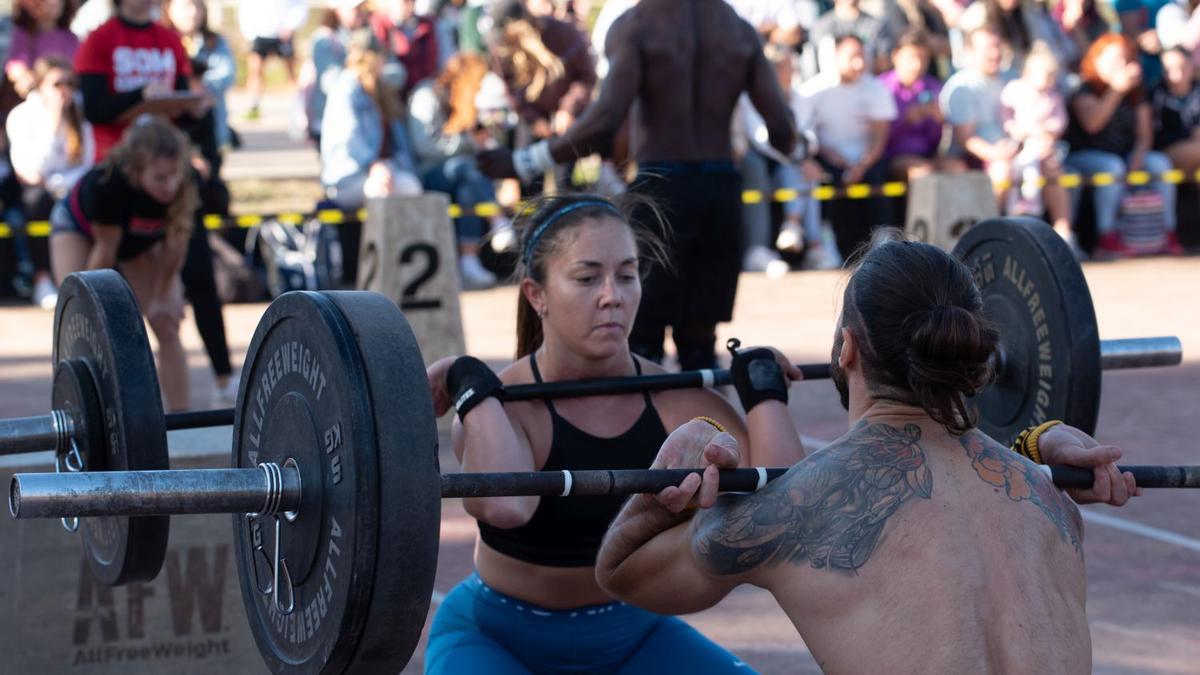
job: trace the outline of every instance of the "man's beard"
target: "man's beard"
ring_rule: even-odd
[[[848,382],[845,371],[840,365],[840,357],[844,341],[841,330],[837,330],[832,351],[830,367],[831,371],[831,378],[839,394],[841,403],[846,410],[849,411],[849,393]]]

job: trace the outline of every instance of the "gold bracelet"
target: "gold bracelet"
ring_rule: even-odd
[[[1054,426],[1062,424],[1061,420],[1050,420],[1038,426],[1031,431],[1025,440],[1024,445],[1027,456],[1037,464],[1044,464],[1040,452],[1038,445],[1039,439],[1042,434]]]
[[[692,420],[705,422],[712,426],[719,432],[726,432],[726,428],[713,418],[706,416],[696,416]]]

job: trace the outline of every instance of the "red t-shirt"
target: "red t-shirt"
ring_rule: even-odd
[[[191,76],[190,62],[178,35],[169,29],[153,23],[142,26],[132,25],[115,16],[93,31],[81,45],[75,59],[75,68],[78,75],[98,74],[104,76],[112,93],[123,93],[140,89],[151,82],[160,82],[169,88],[174,88],[177,76]],[[96,160],[100,161],[119,140],[129,122],[94,123]]]

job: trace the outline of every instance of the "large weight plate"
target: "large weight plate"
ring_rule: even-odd
[[[167,470],[168,456],[162,405],[153,357],[135,297],[121,275],[112,269],[73,273],[64,282],[59,293],[54,322],[53,360],[56,365],[71,359],[86,365],[101,406],[101,418],[86,425],[89,434],[101,429],[103,452],[88,452],[87,470]],[[80,529],[89,566],[100,582],[113,585],[152,580],[161,568],[166,552],[169,522],[167,516],[82,518]]]
[[[278,610],[272,593],[261,592],[272,584],[276,519],[234,515],[234,539],[244,604],[254,637],[268,667],[275,673],[399,673],[412,655],[428,610],[436,565],[441,510],[436,428],[422,357],[401,311],[378,293],[330,293],[287,293],[272,303],[259,324],[247,354],[235,413],[234,466],[295,460],[301,471],[301,506],[293,520],[279,519],[280,553],[292,583],[292,612]]]
[[[1093,434],[1100,402],[1100,344],[1092,300],[1082,271],[1068,245],[1046,223],[1030,218],[1000,218],[983,221],[969,230],[953,251],[970,266],[983,297],[984,313],[999,325],[1000,349],[995,383],[972,400],[984,431],[1007,446],[1021,430],[1050,419],[1059,419]]]

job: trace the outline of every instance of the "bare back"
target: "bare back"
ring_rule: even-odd
[[[1039,468],[975,430],[955,438],[933,422],[880,418],[858,425],[836,443],[797,464],[790,473],[752,496],[722,499],[711,513],[697,517],[693,547],[701,562],[716,574],[747,574],[756,583],[772,591],[826,672],[1015,672],[1086,673],[1091,671],[1090,635],[1085,613],[1086,579],[1081,547],[1082,527],[1078,512]]]
[[[767,123],[772,142],[781,152],[790,153],[795,141],[791,114],[773,71],[763,55],[757,32],[723,0],[643,0],[615,21],[606,41],[611,67],[597,100],[582,114],[573,127],[553,144],[555,157],[580,154],[611,137],[636,103],[633,141],[638,162],[731,160],[730,123],[740,95],[746,91]]]
[[[731,159],[729,124],[740,94],[750,86],[747,77],[753,59],[761,49],[752,28],[723,0],[643,0],[636,8],[639,22],[637,40],[644,57],[642,83],[635,135],[635,151],[639,160],[682,160]]]

